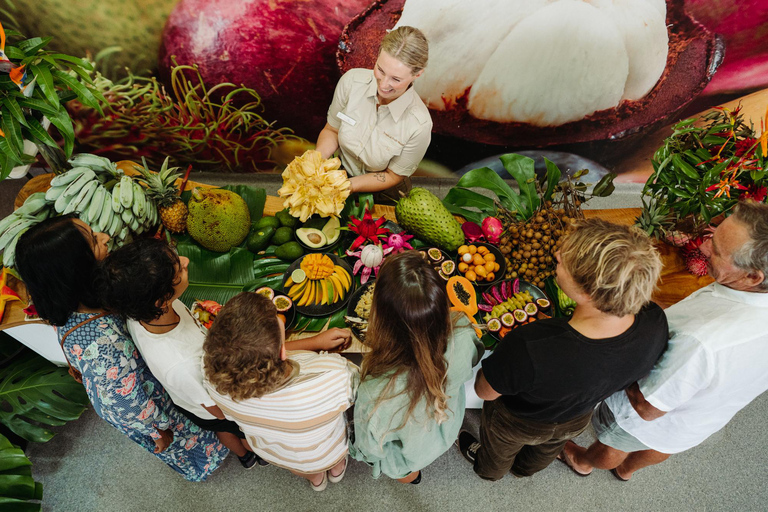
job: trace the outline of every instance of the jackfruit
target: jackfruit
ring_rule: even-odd
[[[409,195],[400,199],[396,204],[395,211],[397,222],[407,231],[430,245],[434,245],[448,252],[454,251],[464,243],[464,234],[459,223],[436,196],[424,188],[416,187],[410,191]]]
[[[192,238],[205,248],[217,252],[226,252],[243,242],[250,230],[250,214],[247,204],[238,194],[227,190],[219,189],[208,189],[194,188],[188,204],[189,212],[187,223],[187,229]]]

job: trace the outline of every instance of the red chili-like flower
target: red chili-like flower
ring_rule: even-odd
[[[735,142],[735,156],[740,157],[747,156],[751,156],[754,152],[757,146],[758,140],[754,138],[749,137]]]
[[[743,201],[746,200],[751,199],[759,203],[763,203],[768,195],[768,188],[765,186],[759,186],[755,184],[751,184],[747,189],[738,199]]]

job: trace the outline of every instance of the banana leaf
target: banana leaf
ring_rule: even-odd
[[[74,381],[66,369],[55,366],[33,352],[19,356],[13,364],[0,369],[0,405],[0,421],[18,436],[33,442],[45,442],[51,439],[55,434],[46,427],[62,425],[79,417],[89,402],[87,395],[82,385]]]
[[[43,490],[42,484],[35,481],[31,475],[31,463],[22,450],[15,446],[5,437],[0,434],[0,509],[6,511],[34,512],[42,510],[39,502],[42,498]]]
[[[241,247],[232,248],[228,253],[218,253],[209,251],[190,241],[180,241],[177,246],[178,253],[189,258],[189,286],[179,299],[188,307],[196,300],[213,300],[223,305],[231,298],[242,291],[244,285],[254,280],[254,257],[252,253]]]

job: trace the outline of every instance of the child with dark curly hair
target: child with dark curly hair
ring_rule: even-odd
[[[204,388],[201,363],[206,330],[193,317],[185,305],[178,299],[188,286],[188,258],[178,255],[164,240],[142,239],[114,251],[105,259],[98,279],[100,292],[107,308],[128,318],[127,326],[131,336],[151,371],[166,389],[178,410],[201,429],[216,432],[220,442],[237,455],[242,465],[246,468],[268,464],[247,448],[243,434],[235,423],[226,419]]]
[[[338,483],[345,474],[348,449],[347,430],[345,412],[353,403],[359,378],[357,367],[337,354],[319,354],[304,350],[286,352],[285,327],[271,301],[255,293],[243,292],[234,297],[220,310],[204,344],[204,370],[208,392],[227,417],[236,421],[244,432],[251,448],[264,459],[310,481],[313,490],[322,491],[329,481]]]

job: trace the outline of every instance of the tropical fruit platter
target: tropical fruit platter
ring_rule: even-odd
[[[518,183],[517,191],[487,167],[466,173],[442,201],[426,189],[415,187],[392,207],[374,206],[372,194],[349,194],[349,184],[334,159],[324,160],[311,150],[285,169],[279,198],[267,196],[264,190],[243,185],[216,187],[190,181],[166,162],[157,172],[132,161],[113,162],[93,155],[73,155],[72,170],[56,175],[1,224],[7,228],[0,243],[8,267],[13,267],[12,248],[20,233],[33,224],[51,216],[74,212],[95,230],[110,233],[112,249],[139,237],[164,237],[189,259],[189,287],[181,298],[204,325],[211,325],[222,305],[241,291],[260,293],[271,300],[286,326],[293,332],[316,332],[332,327],[350,327],[361,342],[365,339],[378,272],[387,258],[404,251],[417,250],[444,282],[454,310],[469,316],[486,343],[491,346],[516,327],[548,317],[568,313],[569,300],[554,283],[555,255],[561,239],[581,213],[579,206],[591,197],[611,192],[610,176],[588,189],[582,178],[586,171],[563,177],[557,167],[548,162],[546,176],[536,176],[532,159],[518,155],[503,155],[501,161]]]

